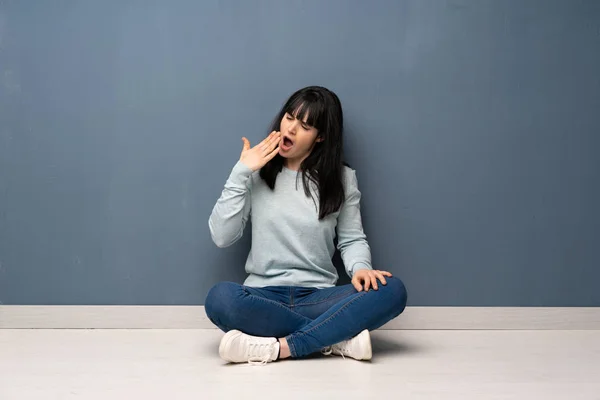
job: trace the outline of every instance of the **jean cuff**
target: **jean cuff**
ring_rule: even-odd
[[[292,358],[297,358],[296,346],[295,346],[293,337],[291,336],[293,335],[287,335],[289,336],[285,337],[286,341],[287,341],[290,352]]]

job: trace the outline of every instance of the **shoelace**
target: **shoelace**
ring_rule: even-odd
[[[268,344],[264,343],[250,343],[248,346],[248,363],[254,365],[264,365],[268,363],[274,350],[275,343]]]
[[[330,355],[333,353],[333,347],[335,346],[330,346],[325,348],[321,351],[323,355],[329,356]],[[344,353],[346,353],[349,351],[345,348],[341,348],[338,346],[337,346],[343,359],[345,359]]]

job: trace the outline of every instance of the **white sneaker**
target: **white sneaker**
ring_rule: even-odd
[[[336,344],[323,350],[323,354],[328,355],[332,354],[342,356],[343,358],[348,357],[358,360],[370,360],[372,357],[372,349],[369,331],[365,329],[358,335],[348,340]]]
[[[226,361],[236,363],[247,362],[251,364],[265,364],[277,359],[279,351],[279,341],[275,338],[258,337],[249,335],[237,330],[231,330],[225,334],[221,341],[219,348],[219,355]]]

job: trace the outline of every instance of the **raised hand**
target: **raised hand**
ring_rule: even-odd
[[[240,158],[240,161],[254,171],[256,171],[263,167],[264,165],[278,154],[279,150],[279,146],[281,139],[281,132],[273,131],[270,135],[257,145],[251,148],[250,143],[246,137],[241,138],[244,143]]]

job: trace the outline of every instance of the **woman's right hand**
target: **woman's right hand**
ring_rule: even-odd
[[[270,135],[257,145],[251,148],[250,143],[246,137],[241,138],[244,143],[240,158],[241,162],[254,171],[256,171],[263,167],[266,163],[272,159],[278,154],[281,137],[281,132],[273,131]]]

